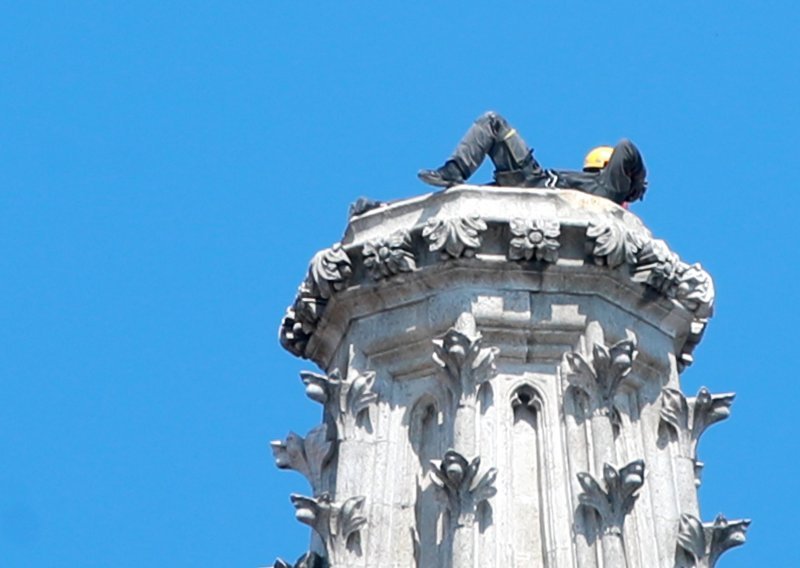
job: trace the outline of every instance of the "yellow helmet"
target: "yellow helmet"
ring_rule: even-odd
[[[590,171],[599,170],[606,166],[614,150],[611,146],[598,146],[589,151],[584,158],[583,171]]]

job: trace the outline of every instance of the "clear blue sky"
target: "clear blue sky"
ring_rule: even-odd
[[[419,167],[437,167],[475,116],[491,108],[515,122],[545,167],[577,167],[586,148],[627,136],[642,148],[650,173],[650,191],[636,212],[687,261],[701,261],[716,279],[717,313],[682,383],[690,394],[705,384],[715,392],[737,391],[732,419],[708,431],[699,453],[706,465],[701,495],[704,516],[753,517],[748,545],[725,555],[724,567],[800,566],[795,530],[800,433],[797,351],[798,102],[800,9],[791,2],[470,2],[47,2],[10,0],[0,8],[0,567],[244,567],[269,565],[277,555],[293,560],[307,547],[308,529],[295,521],[288,493],[307,489],[300,475],[275,469],[267,442],[294,430],[303,434],[318,421],[318,408],[304,397],[298,371],[313,368],[282,351],[276,339],[278,323],[314,252],[340,239],[349,203],[361,194],[392,200],[428,191],[414,176]]]

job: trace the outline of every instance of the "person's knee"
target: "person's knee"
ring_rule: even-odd
[[[476,123],[484,123],[490,125],[496,130],[502,127],[506,127],[508,123],[504,117],[495,111],[490,110],[482,114],[476,121]]]

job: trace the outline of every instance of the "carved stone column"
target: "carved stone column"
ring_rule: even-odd
[[[281,326],[280,341],[293,354],[313,361],[322,371],[301,374],[309,398],[322,405],[321,424],[302,437],[294,433],[272,444],[277,466],[298,471],[309,480],[311,496],[292,495],[299,520],[314,528],[311,549],[296,565],[320,567],[547,567],[633,568],[713,566],[722,551],[743,542],[747,521],[700,523],[696,492],[701,464],[696,455],[698,437],[707,426],[727,416],[732,396],[701,392],[693,399],[681,394],[679,374],[688,364],[712,313],[713,284],[701,266],[684,263],[633,214],[604,199],[570,191],[462,186],[382,206],[352,218],[341,241],[315,255]]]

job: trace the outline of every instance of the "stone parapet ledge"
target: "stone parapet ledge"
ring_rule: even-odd
[[[679,369],[692,363],[692,351],[701,338],[713,310],[714,288],[710,275],[698,264],[684,263],[663,241],[655,238],[637,216],[606,199],[571,190],[548,190],[460,185],[443,191],[386,204],[351,219],[341,242],[316,253],[278,332],[283,346],[293,354],[310,359],[327,370],[350,321],[455,287],[498,287],[511,290],[596,295],[642,317],[672,335]]]

